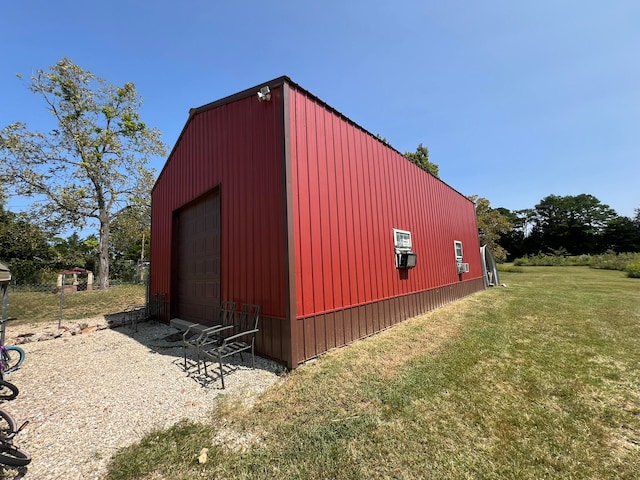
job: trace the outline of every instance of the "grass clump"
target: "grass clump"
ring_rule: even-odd
[[[612,254],[606,254],[594,256],[589,266],[595,268],[624,271],[629,264],[634,263],[640,263],[640,253],[624,253],[616,254],[610,253]]]
[[[355,479],[388,478],[456,479],[460,478],[527,479],[550,478],[636,478],[640,467],[640,350],[640,306],[636,282],[611,271],[583,268],[578,276],[564,269],[530,267],[520,274],[503,273],[509,288],[490,289],[406,322],[345,348],[339,349],[293,371],[286,380],[265,393],[251,411],[229,405],[215,412],[211,423],[204,425],[187,424],[145,437],[138,445],[122,450],[111,463],[108,479],[145,478],[262,478],[267,479],[340,478]],[[242,449],[214,441],[222,429],[255,439]],[[201,447],[209,448],[209,462],[199,465],[196,457]]]
[[[516,266],[590,266],[593,260],[590,255],[570,256],[543,254],[539,252],[539,254],[522,257],[514,260],[513,264]]]

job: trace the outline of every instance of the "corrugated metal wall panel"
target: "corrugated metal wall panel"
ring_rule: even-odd
[[[292,87],[290,109],[292,171],[296,172],[292,179],[294,225],[296,245],[296,270],[297,318],[321,314],[476,279],[482,277],[474,207],[471,202],[439,180],[425,173],[406,159],[301,90]],[[411,230],[414,250],[418,255],[418,265],[406,275],[395,268],[392,228]],[[341,319],[345,327],[351,323],[350,337],[358,338],[386,326],[379,314],[372,313],[372,317],[346,321],[346,315]],[[465,261],[470,264],[470,272],[461,277],[456,273],[454,240],[463,241]],[[395,304],[404,317],[421,309],[416,298]],[[314,328],[317,335],[327,335]]]
[[[152,232],[150,293],[164,293],[170,301],[172,215],[174,211],[218,185],[220,189],[222,236],[222,299],[260,304],[265,318],[270,324],[285,317],[285,287],[283,181],[282,120],[282,86],[272,88],[272,101],[259,103],[255,96],[247,97],[198,113],[189,121],[170,157],[154,189],[152,199]],[[280,338],[269,338],[266,330],[261,334],[260,341],[269,351],[263,353],[276,358],[284,359],[283,354],[272,350],[289,349]],[[270,335],[282,335],[283,328],[272,327]]]

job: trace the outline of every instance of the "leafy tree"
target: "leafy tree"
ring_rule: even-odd
[[[439,168],[437,164],[430,162],[429,157],[429,150],[420,143],[415,152],[407,152],[404,154],[407,159],[432,175],[439,178]]]
[[[99,271],[101,288],[109,286],[109,247],[111,222],[127,207],[147,200],[150,194],[149,187],[153,180],[153,172],[147,166],[151,156],[166,154],[157,129],[148,127],[140,118],[138,112],[142,102],[133,83],[115,86],[76,65],[67,58],[63,58],[48,71],[40,70],[31,78],[30,91],[41,96],[57,123],[57,127],[46,134],[30,130],[22,123],[13,123],[0,131],[0,176],[10,180],[17,194],[37,197],[34,214],[56,229],[70,225],[82,227],[89,221],[96,220],[99,225]]]
[[[528,252],[527,248],[533,215],[533,210],[529,209],[512,211],[503,207],[499,207],[495,209],[507,219],[512,226],[512,228],[506,232],[501,233],[498,243],[506,252],[508,261],[523,256]]]
[[[507,251],[500,245],[499,241],[501,237],[512,229],[512,224],[507,216],[502,213],[500,209],[495,209],[491,208],[489,200],[485,198],[474,195],[467,197],[474,202],[476,206],[476,216],[480,241],[480,245],[486,245],[492,252],[497,262],[501,262],[505,261],[507,257]]]
[[[613,219],[608,223],[603,232],[603,236],[604,244],[608,250],[612,250],[618,253],[629,252],[640,252],[640,222],[637,222],[627,217],[622,216]]]
[[[122,213],[112,224],[112,240],[110,250],[112,260],[121,280],[132,281],[135,273],[135,267],[139,262],[148,258],[150,233],[150,206],[146,205],[136,208],[131,208]]]
[[[37,226],[31,223],[25,214],[5,211],[0,205],[0,251],[1,259],[9,265],[13,277],[20,283],[40,283],[43,267],[53,267],[53,257],[44,232]]]
[[[85,268],[92,271],[95,271],[97,252],[98,254],[99,241],[95,235],[91,235],[82,240],[77,233],[74,233],[66,239],[56,237],[53,241],[52,249],[56,258],[57,269],[62,270],[77,267]]]
[[[640,251],[640,209],[636,209],[636,217],[632,218],[618,216],[615,211],[591,195],[582,194],[577,196],[568,196],[564,197],[553,195],[545,197],[535,208],[515,211],[499,208],[500,213],[508,217],[513,226],[510,231],[501,235],[499,244],[508,251],[508,259],[518,258],[529,254],[548,253],[554,255],[562,255],[590,253],[602,253],[609,250],[619,253]]]
[[[563,249],[574,255],[582,254],[599,253],[605,250],[602,240],[602,234],[607,224],[618,215],[607,205],[601,203],[596,197],[586,194],[582,194],[575,196],[564,196],[550,195],[544,198],[535,207],[535,223],[532,230],[532,234],[539,242],[540,251],[549,251]]]
[[[113,257],[120,257],[134,260],[145,259],[148,255],[148,248],[150,232],[150,208],[131,208],[121,214],[112,224],[112,235],[111,252]]]

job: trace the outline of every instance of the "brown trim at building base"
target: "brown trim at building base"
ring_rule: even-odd
[[[290,344],[287,337],[288,329],[287,321],[283,318],[276,318],[266,317],[261,315],[259,322],[259,331],[256,338],[256,354],[276,361],[291,368],[288,361],[291,357]]]
[[[483,277],[477,279],[441,287],[422,292],[380,301],[360,306],[297,320],[298,325],[295,330],[299,334],[294,338],[287,338],[288,330],[287,319],[260,316],[259,331],[256,341],[256,354],[277,361],[291,369],[333,348],[340,347],[383,330],[403,321],[440,307],[474,293],[485,289]],[[168,301],[162,308],[161,320],[168,323]],[[292,349],[303,354],[301,358],[294,358],[295,364],[288,363],[292,356]]]
[[[302,342],[294,350],[303,354],[301,358],[296,359],[298,364],[305,362],[333,348],[343,346],[399,323],[409,318],[417,316],[474,293],[485,289],[483,277],[477,279],[445,286],[422,292],[407,295],[321,315],[313,316],[298,320],[301,324],[295,329],[301,333],[297,338],[292,338],[292,342]]]

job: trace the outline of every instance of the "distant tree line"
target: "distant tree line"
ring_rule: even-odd
[[[508,260],[541,253],[556,255],[575,255],[590,254],[640,252],[640,208],[635,210],[635,216],[631,218],[619,215],[609,206],[600,202],[595,196],[587,194],[565,196],[551,195],[544,198],[532,208],[512,211],[504,208],[492,209],[505,218],[512,227],[507,231],[500,233],[497,243],[505,252]]]

